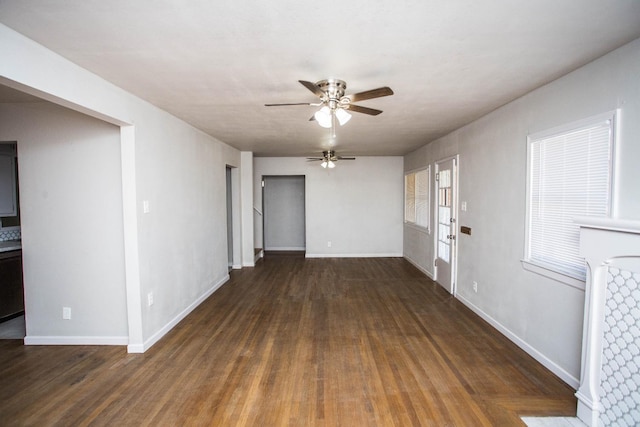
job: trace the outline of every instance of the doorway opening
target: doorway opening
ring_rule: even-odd
[[[295,175],[291,176],[262,176],[263,210],[263,244],[265,255],[281,253],[294,254],[304,254],[306,250],[305,187],[305,176]]]
[[[0,276],[2,280],[0,291],[0,339],[22,339],[26,336],[24,293],[23,285],[22,252],[20,220],[17,145],[17,141],[0,141]]]

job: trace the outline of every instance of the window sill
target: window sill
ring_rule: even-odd
[[[430,235],[430,231],[429,229],[411,222],[404,222],[404,226],[405,226],[414,230],[428,235],[429,233]]]
[[[531,262],[527,260],[521,260],[522,265],[525,270],[541,275],[554,280],[571,287],[579,289],[585,291],[585,282],[581,280],[559,273],[550,269]]]

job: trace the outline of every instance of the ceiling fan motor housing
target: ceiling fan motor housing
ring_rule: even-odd
[[[326,151],[323,151],[323,158],[327,161],[331,160],[336,162],[337,158],[334,150],[330,150]]]
[[[316,84],[326,95],[326,99],[323,101],[327,102],[332,110],[338,107],[338,103],[342,101],[347,87],[345,82],[341,80],[337,79],[327,79],[316,82]]]

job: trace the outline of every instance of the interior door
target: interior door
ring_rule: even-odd
[[[457,167],[457,158],[452,158],[436,163],[437,210],[436,213],[437,218],[436,265],[436,281],[453,295],[455,291],[456,232],[456,225]]]

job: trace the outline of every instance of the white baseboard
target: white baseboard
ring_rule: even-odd
[[[307,258],[379,258],[398,257],[402,257],[402,253],[385,253],[363,254],[343,254],[335,253],[337,254],[329,253],[316,254],[310,253],[306,253],[305,256]]]
[[[269,247],[264,249],[267,251],[303,251],[307,249],[304,247]]]
[[[24,344],[27,345],[103,345],[126,346],[128,343],[128,336],[35,336],[31,335],[24,338]]]
[[[129,353],[143,353],[150,348],[157,342],[190,313],[225,283],[230,279],[229,275],[227,274],[199,297],[176,316],[172,319],[164,326],[150,337],[141,345],[129,345],[127,349]]]
[[[433,273],[427,270],[414,260],[409,257],[405,255],[404,254],[404,258],[417,268],[426,275],[432,280],[434,280],[434,278]]]
[[[490,324],[510,340],[570,386],[577,390],[580,384],[580,381],[561,367],[516,335],[503,325],[476,306],[468,300],[457,294],[456,298],[475,313]]]

